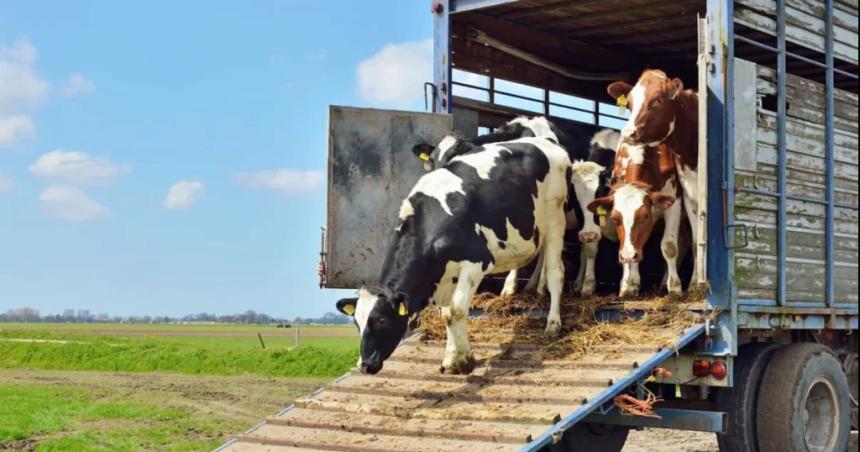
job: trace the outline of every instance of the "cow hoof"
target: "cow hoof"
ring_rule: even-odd
[[[639,287],[637,286],[631,286],[622,289],[619,294],[620,297],[635,297],[639,295]]]
[[[441,373],[456,374],[470,374],[476,366],[476,361],[472,355],[466,356],[468,357],[449,360],[446,359],[441,368]]]
[[[670,278],[667,283],[667,290],[670,295],[677,296],[683,295],[683,290],[682,285],[680,279],[676,278]]]
[[[588,297],[593,295],[595,290],[595,279],[587,279],[584,283],[580,292],[582,296]]]
[[[505,286],[501,292],[500,291],[500,296],[504,297],[508,297],[512,296],[516,294],[516,288],[506,287]]]
[[[561,321],[558,319],[548,319],[547,324],[545,331],[545,336],[552,338],[556,337],[560,334],[561,330]]]

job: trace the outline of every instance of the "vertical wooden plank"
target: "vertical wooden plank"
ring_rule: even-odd
[[[734,68],[734,73],[735,127],[734,141],[735,157],[735,168],[737,169],[755,172],[757,168],[758,157],[757,148],[757,122],[756,63],[736,58]]]

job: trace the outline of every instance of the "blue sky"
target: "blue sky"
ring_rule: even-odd
[[[247,1],[243,2],[171,2],[47,1],[5,2],[0,14],[0,311],[27,305],[51,314],[71,307],[122,315],[145,314],[227,313],[250,309],[281,316],[315,316],[333,310],[333,304],[344,292],[318,290],[315,268],[324,213],[327,107],[331,104],[422,109],[421,81],[430,78],[429,59],[432,20],[426,0],[376,0],[368,2],[313,0]]]

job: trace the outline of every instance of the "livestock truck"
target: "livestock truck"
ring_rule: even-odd
[[[406,339],[376,377],[353,371],[224,445],[225,450],[283,449],[372,450],[622,450],[629,429],[662,428],[715,432],[721,451],[839,451],[847,449],[850,429],[857,421],[858,285],[858,0],[438,0],[424,6],[435,24],[432,80],[424,86],[428,113],[330,107],[327,232],[323,242],[326,287],[355,288],[377,276],[401,201],[424,169],[409,151],[418,142],[436,142],[454,128],[467,137],[498,126],[518,115],[545,115],[558,124],[575,121],[619,128],[626,116],[607,101],[606,84],[617,79],[633,81],[644,68],[659,68],[699,89],[699,197],[697,258],[709,288],[702,310],[711,313],[679,333],[672,347],[638,343],[603,355],[599,346],[576,360],[535,359],[528,346],[501,341],[473,344],[481,364],[470,377],[438,374],[444,343]],[[624,415],[612,402],[619,394],[643,395],[645,390],[659,392],[666,401],[656,405],[654,417]],[[642,313],[637,308],[606,305],[594,314],[608,321]]]

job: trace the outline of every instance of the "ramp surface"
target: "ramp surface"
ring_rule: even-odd
[[[472,345],[479,365],[471,375],[451,375],[439,373],[439,368],[444,352],[444,343],[412,337],[397,350],[377,376],[365,376],[354,370],[310,396],[296,401],[294,405],[225,445],[222,450],[233,451],[343,450],[352,451],[469,451],[535,450],[550,442],[554,436],[610,401],[616,395],[638,380],[647,376],[655,366],[674,353],[674,349],[661,348],[653,343],[602,349],[598,346],[582,360],[543,360],[536,345],[487,343]],[[690,329],[678,340],[677,348],[685,345],[704,331],[702,324]]]

